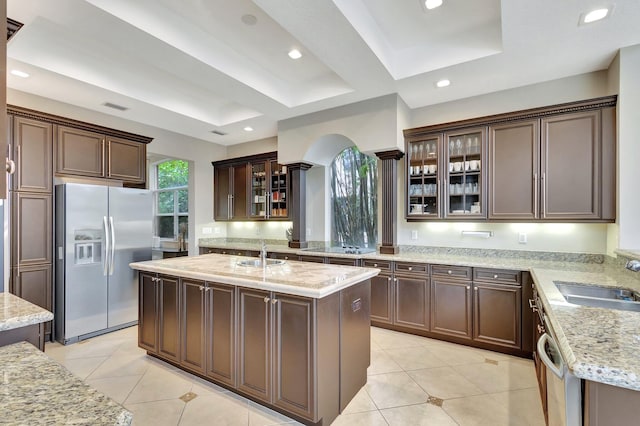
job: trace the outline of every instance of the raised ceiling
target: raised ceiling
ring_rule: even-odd
[[[411,109],[607,68],[619,48],[640,43],[640,1],[618,0],[609,18],[589,25],[577,25],[580,14],[612,2],[597,0],[444,0],[442,7],[428,11],[417,0],[59,0],[8,0],[8,16],[25,24],[8,44],[8,69],[19,69],[32,75],[27,80],[8,74],[7,84],[11,88],[225,145],[229,145],[276,135],[279,120],[397,92]],[[451,86],[438,90],[434,84],[443,77],[452,81]],[[295,61],[286,53],[296,47],[304,55]],[[129,109],[120,111],[104,106],[107,101]],[[227,135],[212,134],[213,129]],[[249,125],[254,132],[242,130]]]

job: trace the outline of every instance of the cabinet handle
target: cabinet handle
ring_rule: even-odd
[[[270,299],[268,296],[265,296],[264,299],[264,303],[268,303]]]
[[[274,298],[274,299],[271,300],[272,305],[275,305],[279,300]]]
[[[495,273],[493,276],[493,279],[497,279],[498,277],[497,273],[496,275]]]
[[[535,312],[537,311],[537,305],[533,299],[528,299],[529,305],[531,309]]]
[[[222,251],[222,254],[226,255],[227,254],[226,251]]]
[[[397,282],[397,278],[394,277],[393,280],[395,282]]]
[[[378,267],[378,264],[376,263],[375,262],[373,266],[375,267]]]
[[[203,286],[199,286],[199,289],[202,293],[204,291],[204,287]]]
[[[388,282],[391,282],[392,278],[391,280],[391,277],[388,277]]]
[[[243,254],[240,252],[238,252],[237,255],[240,256]]]
[[[206,287],[204,288],[205,292],[207,292],[211,290],[211,287]]]
[[[539,324],[537,326],[537,330],[539,334],[541,334],[545,333],[545,328]]]
[[[14,174],[16,169],[15,163],[14,161],[7,158],[6,161],[6,172],[11,175],[12,174]]]
[[[533,200],[534,202],[534,218],[538,218],[538,190],[539,192],[538,183],[538,174],[534,172],[534,178],[533,176],[534,182]]]
[[[546,192],[545,189],[545,177],[546,173],[544,172],[543,171],[541,178],[541,215],[543,218],[547,216],[546,215],[545,208],[546,210],[545,201]]]
[[[448,270],[447,273],[450,275],[452,275],[452,270]]]
[[[408,270],[411,271],[414,269],[412,267],[408,267]]]

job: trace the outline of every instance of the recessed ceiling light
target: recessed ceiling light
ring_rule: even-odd
[[[293,59],[298,59],[302,57],[302,53],[298,50],[297,49],[293,49],[288,52],[288,56]]]
[[[600,20],[604,18],[608,15],[610,9],[606,8],[600,8],[602,9],[597,9],[589,12],[584,15],[582,22],[586,24]]]
[[[441,79],[443,80],[439,80],[436,84],[437,87],[440,88],[446,87],[450,85],[450,81],[447,79]]]
[[[254,130],[252,127],[248,126],[244,127],[244,130],[248,132],[250,132]]]
[[[25,72],[20,70],[14,69],[15,70],[11,70],[11,74],[23,78],[27,78],[30,76],[29,74]]]
[[[241,16],[241,21],[245,24],[249,26],[252,26],[256,24],[257,22],[257,17],[251,14],[245,14]]]
[[[442,5],[443,1],[444,0],[425,0],[424,3],[426,9],[430,10],[438,7]]]

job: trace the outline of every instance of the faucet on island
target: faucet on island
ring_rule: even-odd
[[[259,256],[260,262],[260,263],[262,266],[266,266],[267,262],[267,248],[266,244],[264,240],[262,240],[261,243],[260,258]]]

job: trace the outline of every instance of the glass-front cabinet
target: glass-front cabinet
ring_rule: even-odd
[[[287,207],[288,195],[288,178],[286,166],[278,164],[277,161],[263,161],[251,163],[251,174],[250,217],[253,219],[284,219],[288,218],[288,211]]]
[[[455,132],[437,133],[407,143],[407,215],[407,219],[474,219],[486,217],[486,186],[484,182],[484,171],[483,167],[486,142],[486,128],[475,128]]]

